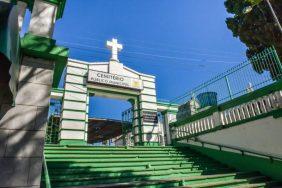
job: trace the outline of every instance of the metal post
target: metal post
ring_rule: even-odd
[[[124,129],[124,123],[122,123],[122,135],[123,145],[126,146],[126,141]]]
[[[230,99],[233,99],[232,94],[232,93],[229,81],[227,76],[224,77],[226,82],[229,95]]]
[[[44,173],[45,183],[45,187],[47,188],[51,188],[51,183],[49,174],[47,165],[45,156],[43,153],[43,167]]]
[[[276,22],[277,25],[282,35],[282,27],[276,14],[269,0],[264,0],[266,1],[268,6],[269,6],[270,9],[275,22]]]
[[[271,47],[275,60],[275,62],[278,66],[279,70],[278,69],[279,75],[279,79],[281,79],[282,77],[282,65],[280,59],[274,46]]]

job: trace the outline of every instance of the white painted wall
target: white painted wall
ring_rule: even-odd
[[[60,133],[60,139],[78,139],[83,140],[84,138],[85,133],[81,131],[76,131],[62,130]]]
[[[268,117],[261,119],[233,127],[225,129],[215,132],[206,134],[198,137],[202,141],[210,142],[220,144],[242,148],[248,150],[256,151],[276,155],[282,155],[282,118],[275,119],[272,117]]]
[[[104,72],[108,72],[109,67],[108,64],[109,63],[95,63],[95,66],[94,64],[90,64],[89,66],[89,70],[99,71]]]
[[[53,4],[39,0],[35,0],[31,17],[29,28],[29,32],[35,35],[40,36],[51,38],[53,34],[54,26],[56,18],[57,8],[57,6]]]
[[[18,1],[17,3],[18,11],[18,23],[19,31],[21,31],[25,15],[27,6],[27,3],[26,3],[22,1]]]

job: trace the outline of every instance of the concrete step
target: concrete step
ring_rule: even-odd
[[[155,174],[151,174],[135,176],[115,177],[112,178],[108,177],[97,179],[98,178],[90,179],[79,179],[81,180],[75,179],[69,179],[69,181],[52,181],[55,187],[77,186],[80,185],[78,186],[84,185],[82,186],[89,185],[94,186],[101,184],[109,184],[122,183],[140,181],[159,180],[163,180],[177,178],[186,178],[190,176],[193,177],[202,175],[202,172],[197,172],[187,173],[181,174],[183,173],[171,173],[167,172],[169,173]],[[230,169],[223,169],[221,170],[211,171],[205,174],[214,174],[231,173]]]
[[[94,186],[97,187],[145,187],[168,187],[172,187],[170,186],[176,187],[180,185],[184,182],[193,182],[197,183],[199,181],[204,180],[213,181],[217,179],[224,178],[229,178],[233,179],[239,175],[240,176],[249,176],[253,174],[251,173],[223,173],[225,174],[207,175],[202,176],[204,175],[191,176],[187,177],[187,176],[180,178],[168,178],[152,180],[140,181],[127,182],[123,183],[103,184],[98,184]],[[92,187],[90,186],[82,186],[85,187]]]
[[[217,171],[222,169],[226,169],[227,170],[229,168],[223,167],[222,168],[213,166],[214,167],[208,167],[196,168],[194,169],[182,167],[183,168],[167,169],[154,169],[138,170],[128,171],[104,171],[88,172],[69,174],[57,174],[52,177],[57,180],[62,180],[71,178],[72,179],[93,179],[97,178],[97,179],[105,177],[109,178],[118,177],[138,176],[149,175],[163,175],[181,173],[181,174],[200,173],[207,173]]]
[[[140,154],[129,154],[125,155],[115,154],[108,154],[104,155],[100,154],[101,155],[91,154],[51,154],[45,155],[46,160],[53,159],[69,159],[69,158],[73,159],[77,158],[82,159],[103,159],[108,158],[106,159],[117,158],[127,159],[134,158],[166,158],[171,157],[169,158],[180,157],[191,158],[200,157],[195,155],[176,154],[169,154],[171,155],[165,154],[144,154],[138,153]]]
[[[156,170],[162,170],[181,169],[198,169],[196,170],[206,169],[212,167],[220,167],[218,166],[220,165],[211,163],[212,164],[203,164],[199,165],[189,164],[181,164],[173,165],[175,164],[163,165],[151,165],[148,169],[148,166],[137,166],[133,165],[130,167],[114,167],[116,168],[110,167],[94,167],[88,168],[82,167],[76,168],[58,169],[54,170],[50,169],[50,174],[56,175],[57,174],[72,174],[87,173],[100,172],[98,173],[107,172],[117,172],[124,171],[122,172],[128,171],[132,171],[130,172],[137,171]]]
[[[74,168],[108,168],[115,168],[140,167],[144,168],[143,167],[147,168],[148,165],[154,166],[158,166],[163,165],[163,166],[168,165],[180,165],[178,166],[185,165],[195,165],[216,164],[221,165],[213,161],[205,160],[186,161],[180,160],[164,160],[162,161],[147,161],[139,162],[141,161],[127,163],[121,162],[122,163],[115,162],[117,163],[103,163],[83,162],[79,162],[75,163],[71,162],[48,162],[48,168],[57,170],[61,169]]]
[[[50,145],[45,145],[45,150],[70,150],[89,151],[174,151],[185,150],[185,148],[181,147],[178,148],[174,147],[142,147],[144,146],[136,147],[127,147],[121,146],[123,147],[103,146],[72,146],[68,146]]]
[[[156,151],[152,150],[140,151],[122,150],[111,150],[113,151],[105,150],[80,150],[74,149],[76,150],[70,149],[55,150],[49,149],[50,150],[45,149],[44,153],[46,154],[44,155],[55,154],[95,154],[99,155],[100,154],[104,155],[107,154],[114,154],[125,155],[130,154],[128,155],[137,154],[141,154],[139,153],[146,154],[179,154],[186,153],[190,154],[192,153],[188,151],[186,152],[184,150],[184,152],[172,150],[168,151],[164,150],[165,151]]]
[[[116,163],[129,162],[142,162],[161,161],[194,161],[202,159],[199,157],[190,158],[182,157],[175,157],[165,156],[167,157],[157,158],[96,158],[90,159],[92,158],[62,158],[56,159],[50,158],[52,159],[46,159],[47,162],[69,162],[86,163],[84,162],[93,163],[113,163],[118,162]]]
[[[273,181],[266,177],[254,172],[238,172],[205,156],[186,148],[182,147],[175,148],[173,147],[104,147],[82,146],[69,146],[47,145],[44,151],[51,181],[52,187],[140,187],[149,188],[180,187],[178,186],[195,188],[206,187],[242,187],[246,188],[257,187],[264,187],[278,185],[277,182]]]
[[[240,186],[238,187],[244,186],[249,183],[253,182],[254,181],[262,181],[266,179],[266,177],[264,176],[254,176],[256,177],[246,178],[237,179],[233,179],[227,180],[229,179],[220,180],[216,179],[215,181],[209,182],[203,182],[190,185],[181,186],[184,188],[200,188],[217,187],[231,187],[233,185]]]
[[[260,183],[254,183],[242,185],[239,185],[229,186],[231,188],[239,187],[242,188],[263,188],[267,187],[271,188],[269,187],[274,188],[282,188],[282,183],[277,181],[268,181],[270,180]]]

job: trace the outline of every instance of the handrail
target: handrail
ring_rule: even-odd
[[[223,129],[228,128],[270,116],[277,118],[281,116],[280,112],[281,108],[282,90],[282,79],[270,85],[257,90],[233,100],[208,109],[205,111],[186,117],[186,118],[169,124],[171,133],[176,141],[193,137],[217,131]]]
[[[282,156],[275,155],[267,153],[259,152],[257,151],[247,150],[239,147],[231,146],[220,144],[215,143],[211,142],[203,141],[197,138],[193,139],[190,140],[193,140],[195,142],[200,142],[202,145],[203,148],[205,144],[211,145],[219,147],[219,148],[221,152],[223,147],[224,148],[240,151],[242,155],[245,155],[247,153],[257,155],[262,157],[266,157],[270,159],[272,163],[275,159],[276,160],[282,161]],[[187,139],[187,143],[188,141],[190,139]]]
[[[185,119],[179,121],[175,121],[171,123],[170,122],[170,126],[175,127],[185,125],[188,120],[198,116],[202,114],[205,114],[218,111],[219,112],[221,112],[227,109],[240,105],[244,103],[250,102],[252,100],[257,99],[275,92],[278,91],[282,90],[282,79],[281,79],[267,86],[265,86],[261,88],[246,94],[239,97],[213,107],[209,108],[190,116],[185,118]],[[176,120],[178,119],[174,119],[172,120]]]
[[[45,187],[47,188],[51,188],[51,184],[50,177],[48,171],[47,165],[44,153],[43,156],[43,167],[44,171],[45,183]]]

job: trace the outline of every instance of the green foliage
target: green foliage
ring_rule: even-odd
[[[249,58],[265,49],[266,47],[274,46],[276,49],[281,60],[282,58],[282,35],[274,21],[273,17],[269,8],[264,0],[225,0],[225,6],[228,13],[232,14],[232,17],[227,18],[226,21],[227,26],[232,32],[234,37],[238,37],[248,48],[246,53],[248,58]],[[279,20],[282,21],[282,0],[270,0],[274,8]],[[262,73],[266,69],[257,67],[266,67],[265,65],[261,66],[254,65],[255,69],[258,73]],[[246,13],[245,11],[247,7],[252,7],[250,12]],[[274,73],[270,71],[272,78],[278,78]]]

